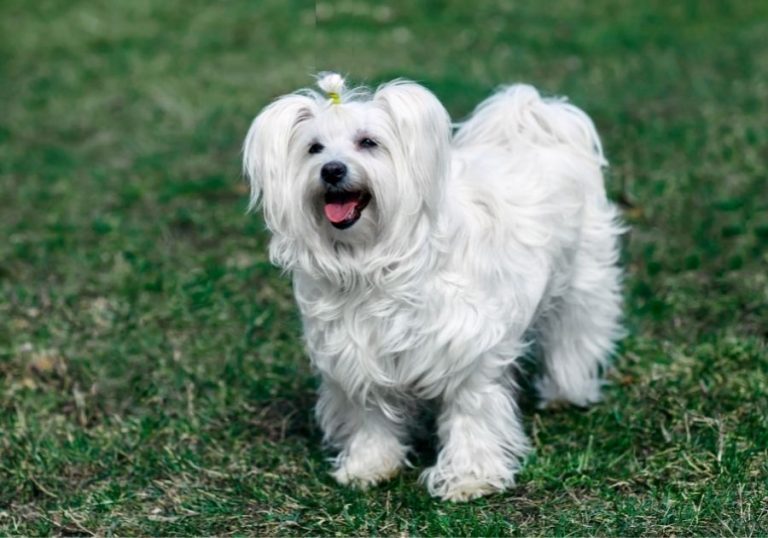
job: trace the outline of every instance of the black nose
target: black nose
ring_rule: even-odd
[[[331,185],[335,185],[341,181],[347,175],[347,167],[342,162],[336,161],[332,161],[323,165],[321,171],[321,177],[323,181]]]

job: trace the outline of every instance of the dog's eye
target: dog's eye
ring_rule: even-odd
[[[318,143],[313,143],[309,148],[308,152],[310,153],[308,154],[317,154],[323,151],[324,147],[322,144]]]
[[[369,148],[374,148],[378,146],[377,142],[370,138],[365,137],[358,141],[358,145],[362,148],[371,149]]]

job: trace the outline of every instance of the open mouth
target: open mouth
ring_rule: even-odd
[[[371,200],[371,196],[368,192],[362,191],[326,191],[324,199],[324,213],[329,222],[337,229],[346,229],[353,225],[361,216],[362,212]]]

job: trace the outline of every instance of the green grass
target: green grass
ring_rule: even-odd
[[[5,0],[0,4],[0,512],[0,534],[137,534],[660,535],[767,535],[768,521],[768,2],[750,1],[440,2],[321,2],[287,1]],[[300,345],[300,330],[288,280],[268,264],[262,220],[245,212],[247,194],[240,176],[240,145],[250,120],[273,97],[308,84],[310,72],[338,68],[362,83],[408,75],[433,89],[457,119],[501,82],[531,81],[548,93],[568,95],[595,118],[612,164],[608,185],[613,198],[624,202],[631,229],[625,242],[627,340],[622,345],[604,402],[586,411],[524,412],[535,451],[511,492],[459,506],[434,501],[416,483],[418,468],[364,494],[334,484],[311,412],[316,384]]]

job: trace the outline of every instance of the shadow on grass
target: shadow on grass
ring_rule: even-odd
[[[282,398],[270,401],[257,402],[252,409],[253,414],[248,421],[247,432],[255,437],[277,443],[292,439],[302,439],[309,444],[322,442],[322,435],[314,419],[315,394],[306,392],[298,395],[292,399]]]

